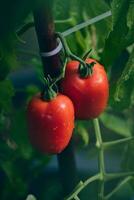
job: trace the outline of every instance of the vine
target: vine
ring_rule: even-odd
[[[108,200],[115,194],[128,182],[133,179],[134,179],[134,173],[133,171],[114,173],[108,173],[106,172],[105,159],[105,151],[110,148],[114,146],[129,142],[133,140],[134,140],[134,137],[130,137],[121,139],[114,141],[103,142],[99,122],[99,120],[94,118],[93,123],[96,139],[96,146],[98,150],[98,158],[99,172],[93,176],[84,181],[85,182],[81,181],[79,183],[74,190],[69,196],[65,197],[65,200],[71,200],[75,199],[76,200],[80,200],[79,195],[82,190],[88,185],[93,183],[93,182],[97,181],[99,182],[98,193],[98,199],[101,200]],[[66,58],[71,57],[69,58],[74,59],[78,60],[86,69],[86,66],[83,60],[82,60],[71,52],[65,40],[65,37],[72,33],[77,31],[91,24],[101,20],[107,17],[111,16],[111,11],[109,11],[105,13],[92,19],[87,20],[87,22],[82,23],[61,33],[56,33],[56,36],[61,40],[65,54]],[[105,193],[105,183],[107,182],[118,178],[122,178],[123,179],[110,193],[106,194]],[[32,21],[31,23],[25,25],[18,31],[18,35],[19,35],[23,34],[26,30],[35,25]],[[59,76],[59,78],[63,77],[65,72],[65,67],[64,65],[63,70],[61,76]],[[37,28],[39,24],[36,24],[36,28],[37,30]],[[37,15],[35,15],[35,19],[37,19]],[[62,24],[62,21],[57,22]],[[70,19],[66,21],[68,22],[69,21],[70,23]],[[39,30],[40,32],[40,28],[39,26]],[[38,36],[39,38],[39,34],[37,34]],[[44,48],[40,50],[44,50]],[[59,161],[59,163],[63,163]],[[49,50],[49,49],[50,48],[46,49]],[[56,45],[56,40],[55,43]]]
[[[1,44],[0,51],[0,132],[1,146],[0,161],[1,165],[0,174],[1,180],[0,199],[24,199],[30,184],[35,180],[33,178],[38,176],[42,166],[48,162],[48,157],[44,162],[43,158],[32,151],[24,136],[26,131],[24,114],[25,108],[20,106],[23,102],[22,95],[26,92],[27,96],[33,95],[32,88],[34,86],[29,85],[28,88],[19,88],[18,80],[21,81],[17,75],[22,66],[31,66],[27,56],[20,54],[26,54],[35,58],[34,62],[39,61],[39,54],[28,50],[31,45],[21,45],[18,43],[23,41],[20,37],[33,26],[35,28],[39,42],[40,53],[53,51],[57,46],[57,41],[55,35],[55,23],[59,29],[63,31],[61,36],[66,37],[73,33],[79,33],[74,35],[77,44],[71,44],[74,49],[80,48],[77,51],[79,55],[83,50],[94,38],[88,36],[96,34],[95,39],[96,54],[100,56],[100,61],[106,65],[107,69],[110,73],[113,103],[110,98],[110,106],[112,109],[117,108],[116,113],[112,114],[116,116],[116,123],[110,119],[105,121],[104,126],[111,123],[116,127],[112,131],[127,137],[114,141],[108,141],[104,142],[102,136],[98,119],[93,119],[93,124],[95,133],[96,141],[94,145],[97,149],[99,169],[97,173],[89,177],[84,181],[80,181],[78,185],[77,170],[72,142],[64,152],[57,156],[59,168],[60,176],[62,180],[63,190],[64,195],[69,195],[64,199],[69,200],[73,199],[80,200],[79,196],[84,188],[95,182],[99,183],[98,192],[98,200],[109,200],[127,183],[134,179],[134,168],[132,160],[134,156],[133,151],[134,145],[130,142],[134,140],[134,137],[130,137],[133,126],[133,114],[134,104],[133,85],[134,81],[133,76],[134,67],[133,63],[134,55],[134,50],[132,50],[134,39],[133,35],[134,31],[134,18],[133,14],[134,4],[134,0],[126,1],[112,0],[106,0],[97,5],[97,0],[93,1],[86,0],[76,4],[76,1],[67,1],[69,6],[60,6],[60,0],[52,1],[42,1],[44,4],[40,9],[41,1],[37,1],[37,5],[31,1],[23,1],[19,3],[12,4],[11,1],[7,0],[7,2],[1,1],[0,12],[1,16],[0,20],[2,29],[0,35]],[[127,172],[111,173],[107,173],[105,162],[105,152],[110,148],[119,146],[122,144],[129,144],[125,156],[125,167],[129,170]],[[59,79],[65,74],[64,66],[61,73],[61,62],[58,53],[50,57],[41,56],[45,76],[49,74],[57,81],[57,76],[62,73],[58,78]],[[34,7],[34,19],[18,29],[22,21]],[[108,193],[106,191],[105,184],[117,179],[121,180],[113,190]],[[103,22],[98,26],[92,26],[93,30],[87,29],[81,32],[78,31],[83,28],[107,18],[111,18],[111,14],[113,21]],[[61,8],[56,10],[55,17],[59,17],[55,21],[52,19],[53,3]],[[124,122],[127,116],[129,130],[122,127],[122,123],[118,121],[118,117]],[[40,160],[32,168],[28,165],[33,163],[35,157]],[[106,12],[92,18],[92,16],[110,8],[111,9]],[[73,59],[80,59],[68,51],[68,55]],[[43,183],[39,193],[44,193]],[[29,195],[27,199],[35,199],[33,195]],[[123,130],[122,134],[117,125],[117,122]],[[107,7],[103,2],[108,2],[111,7]],[[17,74],[14,73],[15,65],[17,68]],[[121,118],[116,114],[121,111]],[[74,37],[69,37],[70,43]],[[16,63],[19,57],[21,63]],[[25,77],[23,83],[27,84]],[[84,65],[83,60],[78,60]],[[102,42],[106,42],[103,48]],[[18,101],[18,95],[22,101]],[[13,32],[17,29],[16,34]],[[16,153],[17,146],[19,148]],[[66,10],[67,7],[67,14],[65,14]],[[20,75],[23,79],[23,74]],[[8,143],[5,146],[4,142]],[[16,52],[18,56],[16,59]],[[25,167],[22,166],[27,163]],[[49,196],[49,189],[47,192]],[[70,25],[71,27],[66,30]],[[59,12],[61,10],[63,14]],[[33,59],[30,61],[33,63]]]
[[[78,196],[81,191],[88,185],[94,182],[95,181],[99,181],[98,195],[98,199],[101,200],[108,200],[115,194],[127,183],[131,180],[134,179],[134,172],[132,171],[125,172],[119,173],[107,173],[105,167],[105,150],[114,146],[117,145],[129,142],[129,141],[134,140],[134,137],[127,138],[114,141],[107,142],[103,142],[101,133],[100,128],[99,121],[98,119],[94,119],[93,121],[94,131],[95,129],[96,142],[96,146],[98,150],[98,159],[99,169],[99,173],[89,178],[86,181],[82,182],[81,180],[74,190],[69,196],[64,199],[67,200],[71,200],[76,199],[74,200],[80,199]],[[105,182],[107,182],[119,178],[124,178],[110,193],[105,195]]]
[[[80,200],[79,196],[78,196],[81,191],[88,185],[96,181],[100,182],[99,183],[98,192],[98,199],[101,200],[108,200],[116,193],[121,189],[121,187],[132,179],[133,179],[134,172],[133,171],[118,173],[108,173],[106,172],[105,161],[105,151],[110,148],[116,145],[118,145],[129,142],[129,141],[134,140],[134,137],[125,138],[114,141],[107,142],[103,142],[103,141],[100,128],[99,121],[98,119],[94,119],[93,122],[94,129],[96,138],[96,146],[98,150],[98,157],[99,173],[89,178],[85,181],[80,181],[79,183],[71,194],[67,197],[65,197],[65,200],[71,200],[75,199],[76,200]],[[63,69],[62,67],[62,72],[59,76],[59,80],[62,77],[64,77],[67,59],[75,59],[80,62],[80,63],[85,69],[88,68],[88,67],[84,61],[71,52],[71,51],[65,39],[66,34],[62,33],[56,33],[56,37],[59,38],[62,44],[65,56],[65,63]],[[119,178],[124,178],[109,194],[105,194],[105,183],[114,179],[118,179]],[[77,30],[77,26],[75,30],[76,32]]]

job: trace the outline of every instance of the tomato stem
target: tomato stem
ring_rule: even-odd
[[[96,139],[96,145],[99,151],[98,160],[100,172],[100,180],[99,189],[98,198],[101,200],[105,199],[104,198],[104,189],[105,173],[106,175],[105,168],[104,155],[103,142],[102,140],[100,128],[98,119],[94,119],[93,122],[94,127],[95,131]]]
[[[45,85],[45,89],[42,94],[42,96],[43,100],[47,100],[49,101],[56,97],[58,92],[58,88],[56,84],[57,82],[63,78],[64,78],[65,74],[65,69],[67,61],[67,59],[66,57],[64,65],[59,76],[57,78],[53,79],[49,76],[51,75],[48,75],[48,77],[43,79],[43,81]]]
[[[56,33],[56,35],[61,41],[63,46],[64,52],[66,57],[69,58],[74,59],[81,63],[82,65],[86,67],[86,63],[80,58],[71,52],[71,51],[66,41],[66,40],[62,34],[63,33],[58,33],[60,32]]]
[[[89,56],[92,51],[92,49],[88,49],[90,50],[88,51],[84,54],[82,58],[84,59],[82,60],[86,60]]]
[[[77,196],[78,196],[79,193],[88,185],[100,179],[100,174],[97,174],[93,176],[84,181],[85,182],[80,181],[76,187],[75,189],[76,189],[72,194],[65,198],[65,200],[72,200]]]
[[[100,129],[99,123],[98,119],[94,119],[93,122],[96,138],[96,144],[98,151],[99,154],[98,155],[99,173],[89,178],[83,182],[81,180],[80,182],[76,187],[74,190],[65,200],[71,200],[75,199],[76,195],[78,198],[79,193],[89,184],[90,184],[95,181],[99,181],[99,186],[98,199],[101,200],[109,200],[115,194],[128,182],[133,179],[134,179],[134,171],[123,172],[115,173],[108,173],[105,171],[104,152],[106,149],[111,147],[117,145],[132,141],[134,138],[134,137],[132,137],[120,139],[117,141],[103,142]],[[120,178],[124,178],[112,191],[105,196],[105,190],[104,186],[105,182],[111,181]]]
[[[118,145],[126,143],[130,141],[133,141],[134,139],[134,137],[130,137],[126,138],[120,139],[114,141],[106,142],[103,143],[104,150],[105,149],[112,147],[116,145]]]
[[[110,193],[105,196],[105,200],[107,200],[111,199],[112,196],[116,194],[119,190],[129,182],[132,180],[134,180],[134,178],[132,176],[128,176],[130,177],[125,177],[127,178],[123,179],[123,181],[122,181],[118,184],[116,188],[113,189]]]
[[[66,57],[64,64],[63,69],[62,67],[61,74],[55,79],[53,79],[52,83],[50,84],[50,88],[51,87],[57,83],[57,82],[63,78],[64,78],[65,74],[65,70],[67,62],[67,58]]]
[[[63,35],[61,34],[63,33],[58,33],[60,32],[56,33],[56,35],[60,40],[62,43],[65,55],[66,58],[70,58],[79,62],[80,63],[78,72],[80,75],[80,76],[84,78],[92,74],[92,69],[93,63],[89,64],[84,61],[80,58],[71,52],[71,51]]]

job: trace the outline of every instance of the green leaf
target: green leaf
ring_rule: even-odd
[[[26,93],[28,94],[27,97],[28,95],[27,100],[28,103],[29,101],[32,97],[38,93],[39,93],[39,88],[37,86],[33,85],[29,85],[26,89]]]
[[[22,157],[26,159],[30,159],[33,154],[33,150],[31,145],[30,144],[28,136],[27,124],[26,117],[26,111],[24,110],[14,111],[14,117],[12,121],[11,128],[11,136],[14,140],[16,143],[18,147],[18,150]]]
[[[83,146],[87,146],[89,143],[89,134],[86,128],[80,123],[76,125],[76,129],[75,130],[76,134],[80,139],[82,147]]]
[[[0,3],[0,27],[4,27],[1,30],[0,35],[0,39],[8,37],[8,33],[9,34],[15,30],[26,17],[32,10],[42,2],[44,1],[42,0],[28,0],[30,1],[25,0],[21,1],[21,0],[11,2],[10,0],[1,0]]]
[[[134,41],[134,36],[133,38],[134,32],[134,2],[132,1],[130,1],[130,3],[128,13],[127,20],[127,24],[129,28],[129,29],[128,33],[124,39],[124,42],[126,45],[127,46],[131,45]]]
[[[129,99],[129,103],[128,107],[130,105],[131,101],[131,97],[133,89],[134,77],[134,48],[133,50],[126,65],[126,66],[123,71],[122,74],[117,83],[117,85],[114,97],[116,99],[114,100],[122,103],[123,101],[127,101],[128,97]]]
[[[4,80],[7,76],[9,72],[13,69],[17,67],[17,61],[15,52],[16,36],[13,31],[13,33],[9,34],[7,38],[2,40],[2,42],[0,39],[0,81]]]
[[[35,70],[38,77],[39,80],[40,78],[41,82],[44,78],[43,66],[42,65],[41,60],[40,60],[36,58],[32,58],[31,63],[34,67]]]
[[[0,84],[0,109],[2,109],[6,111],[9,111],[11,109],[12,103],[12,97],[13,97],[15,92],[12,84],[11,81],[7,80],[3,81],[1,81]]]
[[[102,60],[105,65],[108,66],[115,60],[126,47],[127,45],[125,41],[126,36],[128,33],[127,19],[127,15],[128,13],[130,0],[121,0],[123,1],[117,0],[113,0],[112,3],[112,10],[113,26],[112,30],[106,40],[105,47],[102,56]]]
[[[87,37],[89,38],[86,41],[87,45],[89,43],[89,39],[91,39],[91,46],[88,47],[94,49],[98,52],[100,49],[102,52],[102,48],[104,47],[106,37],[107,37],[111,29],[112,22],[111,17],[109,17],[105,19],[99,22],[87,27],[88,31],[90,31],[91,35],[92,38]],[[98,0],[91,1],[87,1],[87,0],[83,2],[82,0],[81,0],[82,4],[84,4],[87,17],[84,19],[85,21],[90,18],[92,18],[105,12],[109,10],[111,8],[105,3],[106,2],[102,0],[100,4],[100,1],[98,4]]]
[[[0,132],[4,132],[3,131],[5,128],[6,123],[6,119],[3,113],[1,111],[0,116]]]
[[[133,27],[134,21],[134,1],[130,1],[130,4],[128,14],[128,27],[131,28]]]
[[[21,168],[18,168],[17,165],[15,165],[13,161],[14,161],[14,158],[12,157],[10,157],[10,159],[5,161],[4,162],[0,162],[2,170],[5,172],[7,179],[5,185],[7,190],[8,191],[4,190],[3,195],[4,196],[6,197],[1,199],[9,199],[9,196],[11,196],[10,192],[14,193],[15,194],[15,198],[14,198],[15,200],[17,196],[23,196],[24,192],[28,191],[27,190],[27,186],[28,187],[26,183],[23,178],[24,178],[21,174]],[[12,163],[11,160],[9,160],[12,159]]]
[[[122,136],[127,137],[131,136],[131,128],[130,126],[125,119],[120,118],[112,114],[106,113],[107,112],[103,113],[100,117],[101,122],[105,125],[104,126],[110,130],[111,130],[118,134]]]
[[[134,165],[132,161],[134,160],[134,141],[130,141],[132,142],[128,142],[130,143],[126,146],[124,154],[124,157],[122,161],[122,168],[126,170],[127,171],[134,171]],[[133,179],[130,184],[130,185],[134,190],[134,179]]]

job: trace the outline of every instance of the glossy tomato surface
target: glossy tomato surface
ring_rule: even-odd
[[[27,112],[28,118],[28,122],[29,134],[31,142],[33,145],[35,147],[43,153],[54,154],[61,153],[59,152],[63,151],[68,144],[72,135],[73,130],[74,126],[74,109],[73,104],[69,98],[63,95],[59,94],[51,101],[46,101],[42,100],[39,96],[34,97],[30,102],[28,106],[28,110]]]
[[[65,78],[62,80],[61,85],[61,89],[62,93],[68,96],[72,101],[74,105],[75,111],[75,117],[78,119],[92,119],[98,117],[104,110],[107,105],[108,98],[109,94],[109,87],[107,75],[105,71],[103,66],[93,59],[88,58],[90,59],[86,59],[86,62],[89,63],[95,62],[96,64],[92,67],[93,71],[92,75],[85,78],[80,77],[78,70],[79,66],[79,62],[75,61],[71,61],[67,64]]]

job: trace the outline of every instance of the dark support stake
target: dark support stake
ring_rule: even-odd
[[[52,2],[50,1],[45,1],[42,7],[34,11],[34,15],[35,27],[39,44],[40,51],[43,52],[48,52],[56,48],[57,44],[57,42],[55,36],[54,28],[54,24],[52,16]],[[62,153],[57,156],[58,160],[59,170],[62,183],[64,196],[70,193],[76,185],[77,183],[76,166],[75,159],[72,141],[69,146]],[[47,57],[42,57],[43,66],[44,70],[44,74],[46,77],[49,73],[52,77],[59,75],[60,67],[60,62],[59,55],[53,55],[55,56]]]
[[[78,183],[78,179],[77,175],[76,166],[75,158],[73,146],[73,140],[71,140],[70,144],[68,146],[62,153],[57,156],[58,160],[60,173],[60,177],[62,182],[63,188],[63,195],[66,196],[71,192],[72,192],[72,191]]]
[[[38,9],[34,11],[34,17],[35,27],[37,35],[40,51],[41,52],[49,52],[56,48],[57,46],[57,41],[55,37],[54,26],[54,24],[52,16],[52,2],[51,0],[49,1],[45,1],[41,8],[38,8]],[[59,56],[57,55],[53,55],[55,56],[47,57],[42,57],[42,60],[44,68],[44,75],[50,74],[52,78],[53,77],[56,77],[59,73],[60,67]]]

